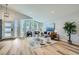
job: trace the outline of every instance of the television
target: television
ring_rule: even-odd
[[[54,30],[55,29],[51,27],[47,27],[46,30],[46,31],[53,32]]]

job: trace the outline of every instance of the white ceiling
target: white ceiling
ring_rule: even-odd
[[[64,4],[65,5],[61,4],[9,4],[8,7],[16,11],[24,14],[30,16],[35,20],[46,21],[51,20],[52,21],[57,19],[58,20],[60,18],[65,16],[76,12],[77,11],[79,11],[79,5],[75,4],[74,5],[70,5]]]

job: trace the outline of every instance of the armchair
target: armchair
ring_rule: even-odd
[[[51,32],[50,36],[52,40],[60,41],[59,40],[59,34],[58,34],[55,32]]]

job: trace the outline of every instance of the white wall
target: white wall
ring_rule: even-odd
[[[56,24],[56,31],[59,33],[61,40],[65,41],[69,40],[68,39],[67,35],[63,29],[64,25],[65,22],[68,21],[75,21],[77,26],[77,33],[73,35],[72,36],[72,41],[74,44],[78,44],[79,46],[79,11],[76,12],[71,14],[70,14],[66,16],[62,17],[61,18],[54,21]]]

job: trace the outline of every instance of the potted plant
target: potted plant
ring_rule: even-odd
[[[76,27],[75,22],[66,22],[64,25],[64,29],[67,34],[69,38],[68,42],[71,44],[72,44],[71,35],[71,34],[75,34],[76,32]]]

